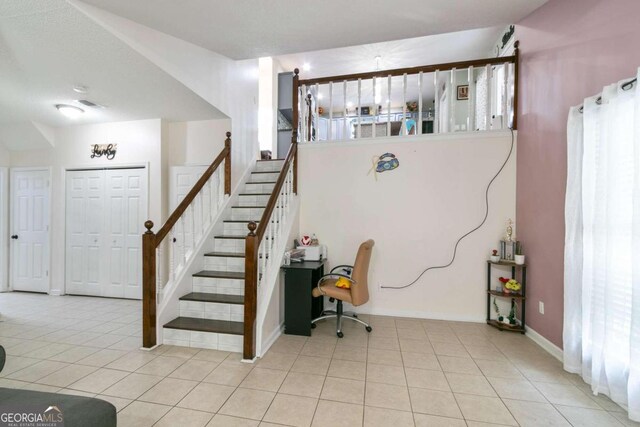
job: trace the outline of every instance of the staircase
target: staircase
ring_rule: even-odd
[[[237,205],[231,207],[230,212],[223,220],[223,233],[213,237],[212,251],[204,254],[204,269],[192,275],[191,279],[192,287],[191,292],[179,298],[179,316],[163,325],[162,336],[164,344],[238,352],[243,352],[245,273],[245,239],[247,235],[249,221],[259,223],[277,180],[284,162],[283,160],[258,160],[250,178],[239,195]]]

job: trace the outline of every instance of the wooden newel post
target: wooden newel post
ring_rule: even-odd
[[[231,132],[226,132],[225,148],[227,152],[225,160],[224,172],[225,186],[225,195],[231,195]]]
[[[143,281],[142,287],[143,331],[143,348],[153,348],[156,344],[156,247],[156,236],[151,230],[155,224],[149,220],[143,224],[147,230],[142,236],[142,249]]]
[[[299,92],[299,70],[297,67],[294,71],[293,81],[292,106],[293,113],[292,122],[292,139],[291,143],[293,145],[298,143],[299,115],[299,109],[300,109],[298,96]],[[296,150],[293,161],[293,193],[297,195],[297,168],[298,162],[297,145],[296,146]]]
[[[244,329],[243,359],[252,361],[255,356],[255,322],[257,310],[257,283],[258,279],[257,274],[258,258],[257,237],[255,233],[257,226],[256,222],[251,221],[248,225],[249,232],[245,240],[245,274]]]
[[[516,40],[514,44],[514,54],[515,58],[514,65],[514,87],[513,110],[513,125],[512,123],[513,130],[517,130],[518,124],[518,111],[519,73],[520,52],[519,51],[519,40]]]

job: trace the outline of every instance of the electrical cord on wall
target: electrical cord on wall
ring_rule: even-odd
[[[382,289],[405,289],[417,283],[424,274],[431,270],[449,268],[453,263],[457,255],[457,250],[461,241],[482,227],[486,223],[489,212],[489,191],[493,183],[502,172],[510,159],[511,158],[514,146],[514,132],[512,128],[510,128],[511,134],[511,143],[509,152],[505,160],[500,168],[487,185],[485,192],[485,208],[486,208],[484,217],[481,223],[477,226],[460,237],[455,244],[452,258],[447,264],[434,266],[429,267],[423,270],[417,278],[408,284],[400,286],[381,286]]]

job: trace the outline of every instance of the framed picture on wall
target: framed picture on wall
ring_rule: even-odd
[[[468,100],[469,98],[469,86],[467,85],[460,85],[458,86],[457,87],[457,100]]]

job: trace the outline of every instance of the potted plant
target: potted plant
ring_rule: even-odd
[[[495,250],[492,250],[492,254],[490,257],[491,262],[496,263],[500,262],[500,257],[497,250],[493,249]]]
[[[522,245],[519,241],[516,244],[516,250],[514,258],[515,262],[515,264],[520,265],[524,265],[525,261],[525,255],[523,255],[522,250]]]
[[[503,285],[503,292],[509,294],[519,294],[520,290],[521,290],[522,286],[517,280],[503,277],[500,277],[499,280]]]

